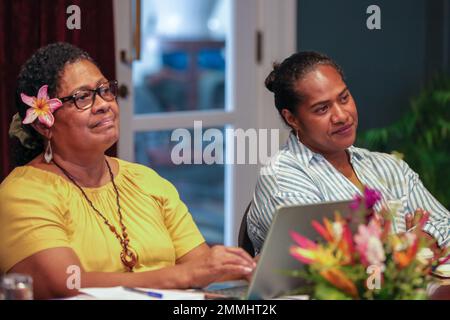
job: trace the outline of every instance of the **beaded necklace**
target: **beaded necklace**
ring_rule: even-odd
[[[129,272],[133,272],[133,268],[134,268],[138,261],[138,257],[133,251],[129,244],[130,240],[126,231],[126,227],[123,223],[120,202],[119,193],[116,185],[114,181],[114,177],[110,166],[107,160],[105,159],[106,164],[109,172],[112,184],[116,195],[116,199],[118,210],[119,220],[120,226],[122,230],[122,236],[118,233],[116,229],[106,218],[98,209],[96,209],[92,202],[81,187],[69,173],[57,163],[53,160],[53,162],[64,174],[81,192],[86,200],[89,204],[92,209],[102,218],[104,222],[114,234],[119,241],[122,247],[122,250],[120,255],[121,261],[127,270]]]

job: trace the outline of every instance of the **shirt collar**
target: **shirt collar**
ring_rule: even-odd
[[[324,158],[321,154],[316,153],[312,151],[302,143],[301,143],[297,137],[297,136],[294,131],[291,131],[290,135],[289,136],[287,146],[288,144],[288,149],[296,155],[298,160],[305,166],[309,166],[310,162],[314,159],[320,160]]]
[[[352,145],[347,149],[349,152],[351,161],[356,160],[363,160],[365,159],[365,155],[363,151],[362,153],[362,150]]]

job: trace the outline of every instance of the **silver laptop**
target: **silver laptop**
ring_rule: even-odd
[[[229,282],[214,284],[206,288],[206,291],[220,293],[231,298],[245,298],[253,300],[260,299],[269,299],[288,294],[302,285],[302,279],[288,276],[283,272],[294,270],[301,268],[301,263],[290,255],[289,248],[295,244],[289,235],[289,231],[295,231],[312,240],[319,239],[319,236],[310,223],[314,220],[321,221],[324,217],[333,218],[336,211],[339,211],[344,218],[350,214],[349,205],[352,201],[340,201],[338,202],[325,202],[314,204],[278,208],[263,246],[258,264],[251,281],[250,285],[244,287],[241,282]]]

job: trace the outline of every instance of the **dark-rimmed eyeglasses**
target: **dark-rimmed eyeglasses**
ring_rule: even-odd
[[[118,83],[115,79],[101,84],[95,89],[83,89],[76,92],[72,95],[60,98],[58,99],[63,103],[68,101],[72,101],[77,108],[81,110],[85,110],[91,108],[95,102],[95,98],[97,94],[104,100],[109,102],[114,100],[117,96],[118,88]]]

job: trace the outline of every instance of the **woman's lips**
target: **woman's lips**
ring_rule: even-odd
[[[353,124],[349,124],[351,125],[347,125],[333,132],[333,134],[343,135],[347,135],[351,133],[352,133]]]
[[[94,125],[94,129],[95,127],[99,127],[108,126],[114,124],[114,119],[113,117],[110,117],[103,119]]]

